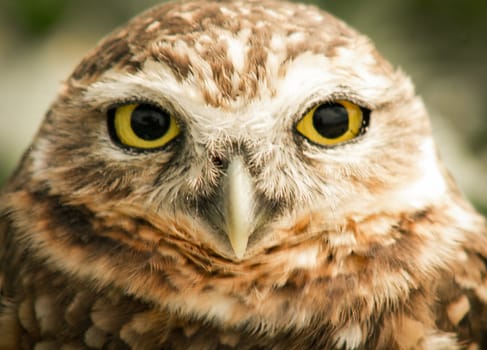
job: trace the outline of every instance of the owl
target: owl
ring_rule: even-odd
[[[465,200],[439,158],[426,109],[408,77],[381,57],[369,40],[329,14],[312,6],[274,0],[196,1],[166,3],[148,10],[105,38],[81,62],[61,88],[35,138],[0,196],[0,349],[140,349],[195,350],[238,349],[433,349],[487,349],[487,223]]]

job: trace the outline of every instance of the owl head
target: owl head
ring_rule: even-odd
[[[376,51],[371,42],[328,14],[304,5],[253,1],[244,6],[240,3],[210,3],[202,8],[198,2],[164,5],[148,11],[105,39],[80,64],[66,82],[46,118],[30,156],[35,159],[32,170],[35,179],[63,201],[97,208],[101,211],[136,210],[142,215],[153,215],[176,226],[179,219],[192,227],[185,233],[197,247],[205,246],[226,259],[237,260],[249,258],[283,239],[281,232],[298,221],[319,225],[311,230],[320,232],[343,226],[348,219],[391,210],[412,210],[426,206],[446,193],[447,186],[438,166],[427,115],[410,82],[401,72],[393,69]]]

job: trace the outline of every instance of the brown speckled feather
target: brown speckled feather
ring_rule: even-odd
[[[358,349],[487,349],[487,222],[464,200],[437,155],[426,110],[407,77],[384,60],[369,40],[330,15],[311,6],[268,0],[169,3],[153,8],[107,37],[83,60],[63,86],[34,141],[0,196],[0,349],[172,349]],[[140,104],[155,106],[177,125],[176,137],[160,147],[145,149],[123,144],[110,124],[121,105]],[[360,133],[343,143],[321,146],[295,126],[316,106],[344,100],[365,110]]]
[[[102,243],[98,237],[87,238],[78,237],[91,257],[83,257],[87,262],[91,259],[101,262],[107,258],[114,259],[113,266],[121,270],[112,286],[100,286],[98,281],[76,277],[54,268],[49,268],[49,259],[37,257],[35,250],[31,251],[20,229],[16,229],[10,218],[4,217],[2,221],[2,303],[0,323],[3,337],[0,348],[11,349],[29,349],[40,344],[51,350],[69,345],[73,348],[134,349],[231,349],[274,349],[333,348],[336,331],[334,324],[357,323],[367,336],[366,341],[354,348],[365,349],[455,348],[449,342],[457,336],[461,344],[476,343],[479,349],[485,346],[487,286],[485,237],[465,232],[467,240],[452,253],[451,265],[433,273],[434,278],[425,281],[415,262],[421,241],[411,230],[401,240],[386,249],[377,245],[362,254],[357,252],[337,259],[329,252],[320,272],[295,271],[280,287],[273,287],[266,298],[277,298],[275,307],[286,308],[287,303],[319,300],[320,304],[315,304],[316,318],[301,330],[279,329],[256,331],[251,319],[237,327],[227,327],[194,317],[179,315],[144,298],[142,294],[135,296],[120,287],[132,281],[129,270],[148,269],[150,264],[158,273],[143,285],[149,294],[161,294],[162,289],[178,288],[165,265],[177,263],[180,269],[193,267],[202,284],[195,289],[208,294],[226,280],[236,280],[241,286],[241,298],[250,298],[253,289],[265,288],[267,283],[277,283],[271,271],[257,273],[253,269],[266,269],[262,266],[239,266],[240,273],[229,272],[236,266],[228,266],[228,272],[216,271],[203,271],[194,264],[172,257],[151,256],[146,248],[144,258],[127,260],[124,250],[135,243],[129,239],[120,244],[115,241],[122,237],[114,234],[114,241],[107,241],[113,251],[108,254],[96,253]],[[400,298],[374,306],[369,284],[370,280],[384,278],[391,284],[399,283],[385,275],[395,276],[398,271],[408,275],[410,290],[405,290]],[[409,230],[414,226],[431,226],[432,222],[441,219],[429,212],[419,214],[421,218],[404,218],[396,230]],[[345,263],[354,272],[332,278],[328,271],[333,263]],[[72,234],[81,226],[89,230],[92,223],[76,221]],[[408,261],[402,261],[396,254],[410,255]],[[65,249],[74,250],[71,237]],[[44,206],[52,199],[40,197]],[[76,251],[66,251],[66,259],[73,255]],[[78,221],[84,215],[72,212]],[[249,273],[251,277],[244,278],[241,273]],[[435,339],[425,340],[434,335]]]

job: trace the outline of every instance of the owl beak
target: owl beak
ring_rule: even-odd
[[[254,228],[255,217],[254,213],[255,207],[253,183],[250,175],[241,158],[238,157],[231,160],[228,166],[227,173],[224,182],[224,200],[225,216],[226,232],[235,255],[239,260],[244,256],[248,244],[248,240],[255,227]]]

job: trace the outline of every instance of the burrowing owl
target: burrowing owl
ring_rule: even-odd
[[[0,348],[5,349],[358,349],[473,349],[486,347],[487,311],[487,241],[485,220],[463,199],[438,158],[425,109],[407,76],[393,68],[378,54],[369,40],[328,14],[313,7],[271,0],[259,1],[201,1],[165,4],[149,10],[103,40],[93,52],[86,56],[64,84],[33,143],[2,193],[0,231]]]

